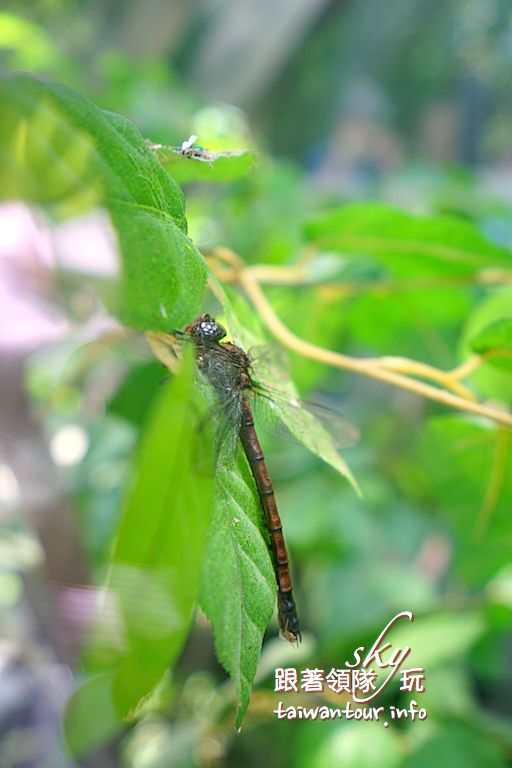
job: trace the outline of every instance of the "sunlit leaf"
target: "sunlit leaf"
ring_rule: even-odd
[[[463,611],[455,612],[449,611],[416,617],[413,623],[398,623],[393,630],[393,641],[394,647],[403,647],[408,646],[412,649],[407,659],[407,666],[412,667],[419,666],[427,670],[432,667],[438,667],[448,662],[458,659],[470,649],[484,632],[484,622],[482,616],[475,612]]]
[[[43,205],[59,216],[77,215],[93,207],[101,207],[107,210],[118,240],[119,252],[119,277],[114,281],[104,281],[97,285],[110,311],[127,324],[138,328],[164,329],[187,322],[199,310],[206,280],[206,268],[201,256],[187,236],[183,196],[181,190],[155,158],[134,126],[123,117],[100,109],[85,97],[63,85],[23,75],[0,78],[0,199],[21,199]]]
[[[335,765],[341,765],[345,768],[364,768],[371,765],[381,768],[401,768],[403,756],[397,735],[390,729],[386,729],[381,722],[349,722],[342,728],[332,728],[327,734],[323,731],[314,748],[303,750],[297,755],[297,768],[330,768]],[[313,703],[304,705],[309,709],[314,707]]]

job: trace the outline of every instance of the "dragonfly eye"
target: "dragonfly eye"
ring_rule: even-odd
[[[216,342],[225,337],[226,335],[226,331],[222,325],[218,323],[208,314],[204,314],[190,324],[186,327],[184,333],[190,335],[195,339],[199,341],[202,339]]]
[[[226,334],[224,327],[212,319],[204,320],[198,325],[198,334],[204,338],[214,341],[218,341],[223,338]]]
[[[198,339],[203,339],[213,341],[218,341],[226,336],[226,331],[222,325],[218,323],[209,315],[206,314],[201,316],[198,320],[191,324],[187,330],[191,333],[192,336]]]

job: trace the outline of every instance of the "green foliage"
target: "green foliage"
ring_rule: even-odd
[[[496,323],[500,323],[510,316],[510,308],[512,304],[512,290],[507,286],[492,290],[483,298],[468,316],[460,342],[461,356],[464,357],[472,352],[473,339],[478,337],[483,333],[487,334],[487,329]],[[473,373],[472,380],[482,396],[489,398],[496,398],[508,404],[512,399],[512,381],[505,356],[499,355],[486,358],[484,363]]]
[[[431,420],[421,440],[420,460],[425,469],[429,482],[429,490],[441,507],[444,518],[449,522],[462,545],[458,549],[454,563],[464,580],[473,584],[483,584],[501,567],[510,562],[510,549],[512,545],[512,530],[510,524],[509,512],[512,504],[512,453],[510,449],[510,430],[454,416],[446,416]]]
[[[493,354],[488,358],[490,363],[499,367],[508,370],[512,369],[512,318],[505,318],[496,321],[480,331],[471,341],[471,347],[473,351],[481,355],[486,355]]]
[[[161,163],[127,119],[101,109],[68,87],[18,75],[0,81],[0,198],[20,198],[41,206],[57,221],[100,207],[108,212],[119,246],[119,272],[114,278],[93,280],[111,314],[134,328],[168,331],[188,323],[201,311],[207,268],[188,234],[183,195],[175,181],[190,182],[195,215],[217,243],[237,247],[244,259],[291,266],[304,249],[310,257],[303,286],[262,286],[279,317],[302,339],[358,357],[405,354],[449,368],[475,352],[485,358],[468,382],[478,396],[498,399],[504,408],[510,399],[511,291],[475,279],[482,270],[510,269],[511,252],[483,236],[482,222],[443,216],[418,217],[377,202],[325,209],[319,194],[306,192],[297,172],[263,163],[246,177],[253,154],[217,157],[210,164],[175,154]],[[474,728],[479,705],[474,682],[485,685],[492,669],[505,669],[506,652],[490,642],[511,629],[509,564],[512,540],[509,512],[512,504],[510,431],[484,421],[444,412],[402,391],[330,371],[296,354],[292,365],[301,391],[313,387],[330,390],[336,406],[353,413],[363,434],[347,465],[326,429],[306,411],[277,403],[276,415],[307,449],[283,447],[268,459],[297,572],[298,603],[305,628],[304,657],[282,643],[260,671],[258,685],[269,685],[264,675],[275,666],[341,665],[355,647],[375,637],[394,610],[413,609],[419,616],[413,628],[402,629],[401,644],[413,646],[412,661],[427,669],[438,704],[421,739],[412,731],[352,724],[317,732],[307,747],[290,756],[280,732],[270,727],[265,737],[294,765],[401,766],[412,765],[504,765],[504,748],[490,725]],[[265,633],[275,606],[276,586],[257,492],[245,458],[240,453],[229,464],[212,469],[214,452],[203,400],[197,396],[190,356],[175,379],[156,394],[160,369],[124,359],[123,372],[112,354],[103,386],[103,367],[93,360],[82,385],[69,384],[59,410],[58,398],[44,411],[47,431],[74,415],[85,427],[91,446],[79,473],[69,480],[79,498],[82,530],[96,529],[94,577],[100,580],[109,571],[105,622],[95,628],[83,656],[88,679],[69,702],[65,726],[71,751],[79,756],[116,734],[126,723],[174,722],[166,736],[189,743],[225,731],[223,749],[231,736],[232,719],[222,715],[236,697],[236,725],[240,725],[247,711]],[[258,357],[255,348],[268,341],[259,318],[239,293],[226,288],[221,309],[208,307],[229,329],[233,340]],[[190,660],[178,662],[198,603],[211,621],[216,654],[233,681],[234,696],[216,682],[215,672],[198,672],[205,646]],[[256,378],[296,399],[297,390],[281,361],[263,358],[253,364]],[[105,483],[117,467],[126,488],[111,555],[108,524],[98,520],[98,509],[115,519],[117,491]],[[120,448],[108,434],[142,431],[136,458],[127,474],[129,437]],[[452,700],[440,682],[443,670],[463,688],[463,702]],[[469,657],[489,641],[493,664],[469,665]],[[82,288],[83,276],[64,275],[63,293]],[[195,185],[200,181],[232,181],[233,186]],[[365,492],[360,499],[344,480]],[[48,399],[47,395],[33,394],[39,406]],[[171,666],[176,683],[165,676]]]
[[[312,768],[328,768],[339,763],[348,768],[364,768],[369,765],[378,765],[382,768],[399,768],[402,763],[402,758],[398,740],[395,734],[385,728],[379,723],[368,724],[361,729],[360,723],[350,723],[344,727],[333,729],[330,735],[321,742],[313,752],[299,757],[297,764],[300,768],[308,766]]]
[[[98,684],[102,690],[108,683],[110,701],[119,723],[128,717],[142,698],[149,693],[176,658],[185,640],[198,596],[201,570],[212,506],[213,488],[211,478],[212,446],[205,433],[199,433],[200,408],[192,386],[192,359],[189,355],[180,373],[161,395],[154,405],[145,427],[119,525],[112,556],[108,590],[119,611],[119,620],[122,624],[123,650],[120,654],[114,645],[108,652],[117,657],[114,676],[100,678]],[[98,686],[87,682],[75,695],[67,715],[67,725],[70,743],[90,748],[104,735],[104,731],[90,734],[92,740],[85,744],[80,724],[84,706],[87,707]],[[196,476],[190,471],[183,470],[199,460],[205,472]],[[108,628],[98,627],[95,642],[108,634]],[[93,647],[90,651],[91,657],[100,650]]]
[[[436,727],[417,747],[403,764],[403,768],[427,768],[435,764],[439,768],[449,768],[454,765],[463,765],[469,768],[479,768],[483,765],[487,768],[504,768],[507,764],[502,754],[491,741],[476,730],[463,725],[455,721]]]
[[[110,311],[124,323],[140,329],[166,329],[171,325],[181,325],[199,310],[206,279],[206,270],[201,256],[187,236],[183,194],[177,185],[159,164],[134,126],[121,116],[99,109],[85,97],[60,84],[21,75],[3,78],[0,82],[0,101],[2,105],[0,124],[0,199],[19,198],[49,206],[56,216],[75,215],[92,207],[104,206],[108,210],[119,244],[119,274],[115,280],[98,285]]]

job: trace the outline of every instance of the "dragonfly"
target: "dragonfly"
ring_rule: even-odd
[[[255,482],[269,537],[274,571],[277,585],[277,611],[281,637],[297,645],[301,640],[300,622],[294,597],[288,553],[273,487],[256,429],[250,399],[257,395],[259,400],[267,401],[272,409],[279,394],[256,382],[253,372],[253,359],[242,348],[228,341],[223,341],[227,334],[225,328],[208,314],[203,314],[180,331],[175,331],[174,336],[193,342],[198,369],[212,388],[218,400],[223,418],[218,442],[228,444],[227,453],[235,451],[239,439],[243,448]],[[291,401],[282,393],[281,398],[289,402],[288,413],[303,405],[297,400]],[[350,424],[345,429],[347,439],[345,444],[352,442],[357,434]]]

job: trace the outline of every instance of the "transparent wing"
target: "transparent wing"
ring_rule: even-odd
[[[300,443],[347,478],[359,495],[360,490],[346,462],[338,452],[339,448],[353,444],[358,438],[358,430],[350,422],[326,407],[301,401],[290,378],[287,359],[283,357],[282,350],[271,347],[251,348],[251,377],[253,381],[254,407],[256,419],[271,433]]]
[[[295,397],[278,396],[277,392],[261,387],[254,390],[254,398],[256,418],[261,419],[272,432],[276,433],[275,423],[282,423],[276,428],[279,435],[287,434],[300,443],[347,478],[358,494],[362,493],[346,462],[338,451],[340,446],[351,444],[357,437],[357,430],[346,421],[326,409],[307,405]],[[322,419],[317,418],[322,411]]]
[[[324,404],[300,399],[290,377],[288,357],[281,348],[273,345],[250,348],[251,374],[255,380],[254,395],[254,408],[256,416],[267,431],[285,439],[305,443],[304,435],[319,433],[318,441],[324,441],[323,431],[327,432],[330,437],[330,442],[337,450],[355,444],[359,437],[359,431],[350,421]],[[322,426],[323,430],[318,429],[318,425]]]
[[[318,424],[328,433],[331,442],[337,450],[349,447],[357,442],[360,437],[359,429],[351,422],[339,413],[320,403],[297,398],[271,387],[256,385],[251,401],[258,423],[268,432],[278,438],[293,442],[304,442],[303,436],[309,432],[315,432]]]
[[[248,350],[248,354],[251,361],[251,368],[258,382],[264,382],[266,387],[271,382],[273,386],[277,383],[279,389],[286,391],[291,379],[289,358],[283,348],[271,343],[267,343],[264,345],[254,345]]]

